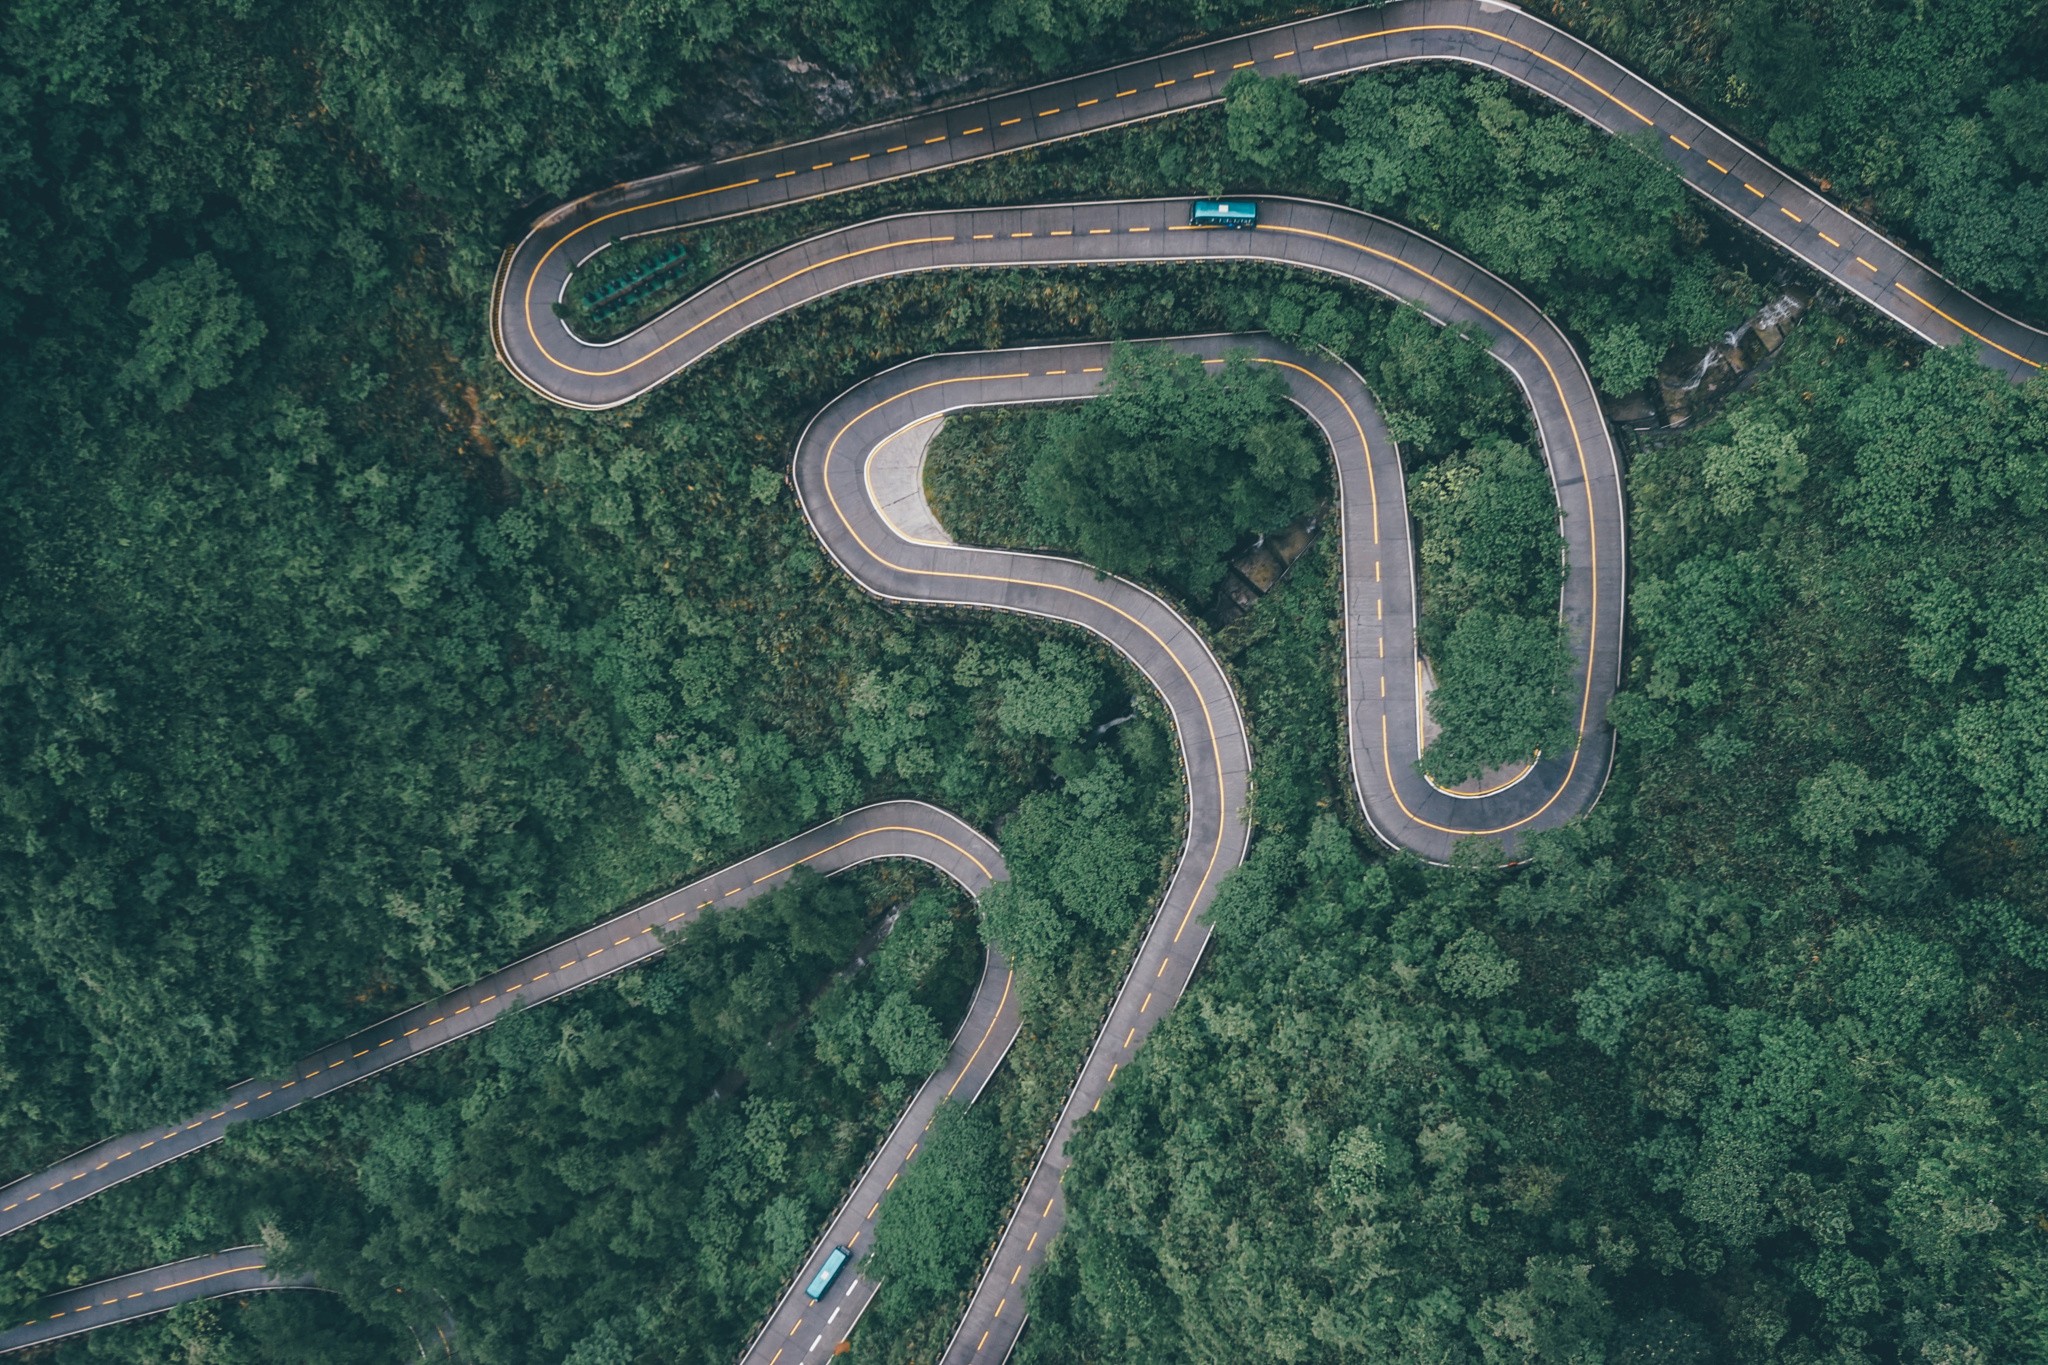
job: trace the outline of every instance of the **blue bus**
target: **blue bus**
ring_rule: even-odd
[[[1189,219],[1190,225],[1244,229],[1256,228],[1258,211],[1256,202],[1247,200],[1218,200],[1201,199],[1194,201]]]
[[[828,1255],[820,1269],[807,1286],[806,1293],[810,1301],[814,1304],[824,1297],[840,1272],[850,1259],[850,1253],[845,1246],[835,1246]]]

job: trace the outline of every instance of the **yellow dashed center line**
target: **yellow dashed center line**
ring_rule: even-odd
[[[1761,199],[1766,197],[1763,192],[1747,182],[1743,182],[1743,188],[1756,197]]]
[[[786,178],[794,175],[798,172],[792,169],[776,173],[775,178]]]
[[[907,144],[885,148],[885,154],[893,154],[907,150]]]
[[[948,135],[944,134],[924,139],[924,145],[931,145],[943,142],[948,139]]]
[[[1176,79],[1169,79],[1154,83],[1152,88],[1157,89],[1161,89],[1169,87],[1178,83]]]
[[[1691,150],[1693,146],[1673,134],[1668,135],[1671,141],[1686,150]]]
[[[1055,107],[1050,109],[1039,111],[1035,116],[1041,118],[1050,116],[1061,112],[1061,107]]]
[[[811,167],[811,171],[820,171],[831,167],[836,163],[829,162],[816,164]]]
[[[1246,68],[1255,65],[1257,59],[1250,59],[1233,64],[1231,69],[1236,70]]]
[[[978,126],[963,130],[961,137],[977,135],[986,131],[985,126]]]
[[[1722,174],[1729,174],[1729,169],[1711,157],[1707,159],[1709,165]]]
[[[1132,1026],[1127,1034],[1126,1040],[1123,1046],[1127,1048],[1129,1047],[1135,1035],[1135,1026]]]
[[[1092,98],[1087,100],[1078,102],[1076,106],[1077,109],[1091,107],[1100,103],[1100,98]]]
[[[998,126],[1001,127],[1009,127],[1021,122],[1022,118],[1019,116],[1001,121]]]
[[[1823,231],[1819,231],[1818,235],[1832,247],[1840,248],[1841,243]]]
[[[873,153],[862,153],[848,157],[849,164],[869,159]]]
[[[1281,60],[1296,55],[1296,50],[1292,49],[1285,51],[1273,54],[1272,60]]]
[[[1215,69],[1211,69],[1200,71],[1194,73],[1191,79],[1201,79],[1212,76],[1216,74]]]
[[[1136,94],[1137,90],[1133,88],[1115,92],[1114,98],[1123,98]]]
[[[1803,219],[1788,209],[1781,206],[1780,212],[1796,223],[1803,223]]]
[[[1875,274],[1879,268],[1858,254],[1854,259],[1860,264]]]

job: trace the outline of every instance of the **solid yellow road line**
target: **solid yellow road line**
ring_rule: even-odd
[[[1995,342],[1940,308],[1899,281],[1894,281],[1894,287],[1970,336],[1990,346],[2011,358],[2036,369],[2042,368],[2041,363],[2034,361]]]
[[[1376,31],[1316,44],[1312,50],[1318,51],[1351,43],[1417,32],[1446,31],[1472,33],[1515,48],[1545,63],[1600,94],[1647,126],[1653,126],[1654,122],[1610,90],[1542,52],[1491,30],[1469,25],[1449,24],[1424,24]]]

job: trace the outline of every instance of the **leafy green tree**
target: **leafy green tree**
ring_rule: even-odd
[[[1640,391],[1652,377],[1660,355],[1643,336],[1639,326],[1633,323],[1619,323],[1609,328],[1593,339],[1587,355],[1588,370],[1603,392],[1616,398]]]
[[[1299,92],[1294,77],[1263,77],[1248,69],[1233,75],[1224,90],[1228,147],[1233,155],[1265,170],[1287,173],[1305,164],[1316,143],[1310,107]]]
[[[1531,1257],[1526,1265],[1524,1285],[1487,1298],[1477,1313],[1474,1328],[1482,1359],[1490,1363],[1557,1362],[1561,1365],[1591,1365],[1605,1360],[1604,1344],[1613,1324],[1606,1294],[1590,1279],[1591,1263],[1571,1264],[1557,1257]]]
[[[1099,675],[1087,659],[1071,647],[1055,640],[1041,643],[1035,663],[1020,663],[998,685],[1000,697],[997,713],[998,723],[1011,734],[1072,741],[1093,721],[1098,704]]]
[[[877,1051],[888,1066],[902,1077],[922,1077],[935,1071],[947,1060],[947,1044],[929,1010],[913,1002],[907,992],[890,993],[881,1003],[870,1025],[870,1036]]]
[[[1422,572],[1423,620],[1419,633],[1425,653],[1434,660],[1441,653],[1455,624],[1475,608],[1538,617],[1555,615],[1564,573],[1564,541],[1559,531],[1556,496],[1542,464],[1518,443],[1495,438],[1482,441],[1416,473],[1409,482],[1410,509],[1422,533],[1418,554]]]
[[[1006,881],[997,884],[984,893],[980,907],[985,938],[1015,961],[1051,962],[1067,944],[1070,930],[1051,903]]]
[[[1427,704],[1443,731],[1424,753],[1421,764],[1440,784],[1463,782],[1504,763],[1527,760],[1532,754],[1567,754],[1576,743],[1576,700],[1572,694],[1572,660],[1558,623],[1499,614],[1482,608],[1467,612],[1450,632],[1436,666],[1441,677]]]
[[[202,253],[179,265],[169,266],[134,287],[127,310],[143,323],[133,356],[116,371],[120,383],[152,394],[158,406],[167,412],[183,409],[198,392],[217,389],[233,380],[235,362],[260,344],[266,333],[252,303],[210,253]]]
[[[1085,560],[1109,572],[1161,577],[1195,600],[1204,599],[1225,571],[1223,555],[1248,531],[1276,529],[1308,509],[1321,456],[1287,401],[1279,373],[1238,358],[1215,368],[1161,347],[1115,349],[1101,396],[1046,421],[1043,448],[1024,479],[1024,494],[1040,517]]]
[[[1441,988],[1452,995],[1473,999],[1489,999],[1510,989],[1520,980],[1520,963],[1504,953],[1492,938],[1479,929],[1470,929],[1444,948],[1436,966],[1436,977]]]
[[[927,1303],[966,1287],[972,1280],[978,1256],[992,1238],[1009,1185],[1008,1163],[1003,1159],[1000,1134],[986,1106],[972,1107],[950,1101],[940,1105],[917,1154],[884,1204],[876,1222],[874,1247],[865,1263],[867,1272],[890,1286],[892,1291]]]
[[[1765,420],[1736,422],[1733,439],[1728,445],[1709,447],[1703,454],[1702,471],[1715,511],[1725,516],[1739,516],[1749,511],[1766,492],[1783,496],[1795,490],[1806,474],[1807,462],[1794,435]]]

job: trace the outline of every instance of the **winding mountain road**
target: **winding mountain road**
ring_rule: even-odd
[[[1634,135],[1674,165],[1689,186],[1757,233],[1934,345],[1980,342],[1987,363],[2019,376],[2048,364],[2048,336],[1976,299],[1866,223],[1841,209],[1700,116],[1569,34],[1519,9],[1490,0],[1397,0],[1393,4],[1320,16],[983,99],[616,185],[546,213],[502,258],[489,319],[499,355],[516,376],[550,401],[585,408],[615,407],[651,390],[733,334],[834,288],[872,278],[949,265],[1058,264],[1061,254],[1042,241],[1013,255],[1001,236],[988,243],[899,240],[885,247],[827,235],[781,256],[794,278],[729,277],[618,342],[597,345],[575,337],[551,312],[574,271],[614,240],[749,213],[980,160],[1216,103],[1237,70],[1320,81],[1400,62],[1453,61],[1484,67],[1551,99],[1612,134]],[[885,261],[852,254],[873,248]]]
[[[0,1333],[0,1355],[28,1349],[119,1323],[138,1321],[198,1299],[232,1297],[273,1290],[316,1288],[309,1276],[280,1277],[269,1272],[261,1246],[245,1246],[124,1274],[50,1296],[39,1305],[39,1317]]]
[[[308,1056],[283,1076],[237,1084],[211,1106],[180,1121],[99,1143],[0,1190],[0,1236],[6,1236],[110,1188],[219,1141],[236,1125],[281,1113],[489,1027],[509,1010],[551,1000],[650,960],[665,950],[663,931],[683,929],[706,911],[742,905],[783,885],[800,865],[827,876],[884,857],[926,862],[976,896],[1007,875],[1000,853],[987,838],[949,812],[917,801],[891,801],[864,807],[770,847],[548,947],[461,989],[413,1007]],[[0,1355],[98,1326],[163,1312],[179,1302],[298,1283],[263,1284],[261,1249],[243,1248],[234,1255],[237,1274],[167,1273],[165,1267],[134,1274],[157,1277],[112,1301],[73,1302],[63,1294],[45,1303],[34,1318],[0,1332]],[[945,1066],[917,1098],[955,1086],[976,1094],[1015,1038],[1018,1026],[1008,965],[992,952]],[[891,1148],[886,1141],[874,1161],[887,1161]]]
[[[1884,315],[1936,345],[1974,340],[1984,362],[2020,380],[2048,364],[2048,335],[1994,309],[1684,107],[1547,22],[1491,0],[1401,0],[1383,7],[1326,15],[989,98],[619,185],[551,211],[503,255],[491,300],[490,330],[500,358],[523,383],[554,403],[597,410],[631,402],[745,330],[838,289],[922,270],[1230,259],[1266,261],[1341,277],[1483,332],[1528,399],[1559,500],[1569,567],[1561,608],[1575,649],[1580,742],[1570,755],[1547,755],[1515,784],[1477,798],[1439,790],[1415,772],[1414,561],[1397,455],[1359,378],[1334,360],[1298,354],[1262,337],[1171,341],[1211,359],[1236,346],[1285,372],[1293,396],[1329,439],[1339,474],[1344,548],[1345,636],[1353,776],[1367,820],[1386,842],[1441,862],[1461,836],[1484,836],[1512,857],[1525,833],[1558,825],[1596,801],[1612,757],[1604,713],[1619,669],[1623,565],[1622,498],[1613,447],[1582,365],[1566,340],[1521,294],[1467,260],[1397,225],[1329,205],[1269,198],[1256,233],[1188,229],[1184,199],[957,210],[876,219],[812,237],[733,272],[629,336],[602,345],[575,338],[552,312],[575,270],[615,239],[750,213],[1213,104],[1238,69],[1315,81],[1402,61],[1455,60],[1498,72],[1670,160],[1695,191]],[[1221,876],[1243,858],[1249,755],[1235,695],[1199,634],[1153,594],[1064,559],[938,544],[901,535],[865,491],[865,458],[885,438],[960,406],[1083,399],[1101,382],[1103,347],[1077,346],[922,359],[862,382],[819,414],[800,442],[794,472],[807,517],[836,562],[870,592],[894,600],[973,606],[1057,618],[1095,632],[1146,672],[1173,712],[1188,783],[1187,843],[1146,937],[945,1357],[1000,1360],[1021,1332],[1024,1280],[1064,1220],[1059,1184],[1067,1138],[1188,982],[1208,938],[1201,917]],[[0,1237],[217,1139],[228,1126],[291,1108],[486,1026],[516,1001],[550,999],[659,953],[658,928],[768,890],[800,862],[828,872],[883,856],[927,860],[974,893],[1003,874],[996,849],[953,817],[917,802],[897,802],[855,811],[307,1058],[289,1077],[244,1083],[201,1114],[92,1148],[0,1190]],[[1017,1031],[1008,970],[992,958],[947,1063],[913,1101],[807,1259],[799,1285],[829,1245],[854,1244],[945,1094],[977,1095]],[[38,1320],[0,1334],[0,1353],[158,1311],[192,1298],[284,1287],[250,1247],[125,1276],[51,1298]],[[778,1365],[814,1358],[844,1338],[874,1288],[851,1272],[814,1313],[793,1286],[748,1355]]]

